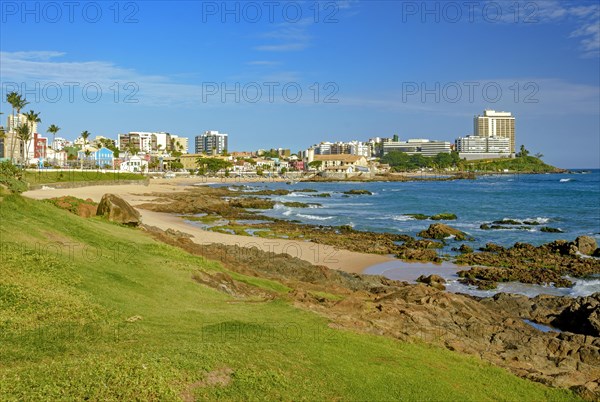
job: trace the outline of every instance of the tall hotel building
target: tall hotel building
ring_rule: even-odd
[[[228,134],[222,133],[217,132],[219,131],[207,131],[202,135],[195,137],[195,153],[201,153],[210,155],[215,154],[220,154],[228,149]]]
[[[497,112],[493,110],[485,110],[483,115],[475,116],[474,121],[474,135],[480,137],[489,137],[508,138],[510,141],[510,153],[515,154],[515,119],[510,112]]]

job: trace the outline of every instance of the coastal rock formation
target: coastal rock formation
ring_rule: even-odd
[[[457,240],[463,240],[467,239],[467,235],[461,231],[444,224],[440,223],[430,224],[429,228],[418,233],[418,236],[425,238],[436,239],[444,239],[453,236]]]
[[[444,284],[446,283],[445,279],[437,275],[433,274],[428,276],[423,275],[419,276],[416,281],[420,283],[423,283],[440,290],[445,290],[446,288]]]
[[[597,248],[597,243],[595,239],[591,237],[587,236],[580,236],[575,239],[575,244],[579,251],[583,254],[592,255]]]
[[[492,244],[488,244],[484,247],[482,252],[461,254],[457,258],[456,263],[477,266],[457,273],[463,278],[473,280],[480,280],[496,282],[517,281],[524,283],[545,284],[553,284],[560,287],[568,287],[572,286],[571,280],[563,278],[567,275],[574,277],[583,277],[600,273],[600,260],[593,258],[583,258],[578,255],[579,250],[575,242],[568,242],[564,240],[558,240],[538,247],[524,243],[517,243],[511,248],[506,248]],[[595,245],[586,239],[580,239],[579,243],[588,251]]]
[[[97,211],[97,205],[94,201],[89,198],[85,200],[71,196],[61,196],[63,197],[53,198],[45,201],[48,202],[60,208],[68,211],[77,215],[81,217],[88,218],[96,215]]]
[[[98,206],[97,213],[98,216],[105,216],[109,221],[131,226],[136,226],[140,224],[140,214],[128,203],[120,197],[114,194],[107,193],[102,198]]]
[[[565,331],[588,336],[600,337],[600,291],[590,296],[575,298],[541,295],[531,298],[521,295],[501,293],[497,294],[492,297],[482,299],[481,303],[493,309],[505,312],[516,317],[528,319],[534,322],[546,325]]]
[[[357,189],[351,189],[353,190],[344,191],[343,194],[350,195],[372,195],[372,192],[368,191],[369,190]]]

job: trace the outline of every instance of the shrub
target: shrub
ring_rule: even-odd
[[[11,191],[15,193],[22,193],[28,189],[28,185],[23,179],[23,170],[19,168],[14,165],[9,161],[0,162],[0,184],[4,185]]]

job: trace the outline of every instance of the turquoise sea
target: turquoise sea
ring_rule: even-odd
[[[444,212],[457,214],[458,220],[441,221],[470,234],[476,241],[466,243],[475,248],[480,247],[489,242],[511,247],[516,241],[538,245],[559,239],[572,240],[581,235],[593,236],[600,244],[600,170],[575,170],[571,173],[559,174],[515,175],[495,175],[483,176],[473,180],[406,182],[342,182],[324,183],[302,182],[296,184],[274,183],[252,183],[249,189],[276,189],[281,188],[289,190],[308,188],[331,194],[328,198],[314,197],[309,193],[293,192],[288,195],[270,197],[277,201],[297,201],[322,204],[311,208],[290,208],[278,203],[273,210],[260,211],[266,215],[283,219],[296,220],[306,223],[331,226],[350,225],[359,230],[410,234],[414,236],[434,222],[430,220],[416,220],[407,214],[421,214],[432,215]],[[405,264],[398,263],[396,268],[391,263],[384,266],[372,268],[366,272],[382,274],[395,279],[413,279],[407,272],[429,270],[437,272],[444,269],[432,264],[410,264],[408,271]],[[541,224],[529,226],[525,229],[517,227],[506,230],[481,230],[480,225],[503,219],[522,221],[536,221]],[[558,292],[564,294],[590,293],[600,290],[600,280],[584,281],[575,288]],[[352,189],[363,189],[371,191],[373,195],[346,195],[342,192]],[[556,290],[525,289],[518,292],[527,294],[552,293]],[[543,226],[559,229],[564,233],[547,233],[540,231]],[[463,243],[450,241],[443,253],[452,254],[450,247],[457,247]],[[457,291],[465,291],[465,286],[458,285]],[[443,272],[451,280],[452,273]],[[488,294],[476,291],[471,293]]]

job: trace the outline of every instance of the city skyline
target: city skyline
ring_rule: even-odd
[[[18,90],[32,103],[27,107],[41,112],[41,133],[52,123],[63,127],[62,135],[74,139],[83,129],[104,136],[137,130],[164,131],[191,138],[209,129],[224,131],[236,138],[236,149],[259,149],[277,145],[299,150],[323,138],[344,141],[397,134],[402,138],[432,138],[449,141],[472,134],[472,114],[485,109],[510,110],[519,121],[516,149],[523,144],[533,152],[542,152],[549,163],[564,167],[600,167],[599,64],[598,20],[600,7],[596,3],[545,1],[532,10],[526,7],[532,2],[477,2],[472,10],[460,9],[460,18],[452,18],[451,10],[440,3],[423,10],[420,2],[375,2],[340,1],[323,3],[316,9],[307,3],[290,2],[285,15],[282,6],[273,11],[273,19],[266,8],[255,21],[244,3],[232,2],[229,15],[219,2],[185,3],[119,3],[117,10],[99,2],[101,18],[77,9],[71,22],[65,9],[57,21],[39,2],[28,11],[3,7],[0,61],[1,93],[0,112],[11,113],[5,97],[9,90]],[[181,52],[178,47],[163,46],[159,56],[154,46],[176,40],[189,45],[191,51]],[[500,5],[502,16],[498,20],[483,12],[493,3]],[[101,35],[93,48],[81,45]],[[291,12],[299,5],[300,19]],[[514,3],[522,5],[517,12]]]

